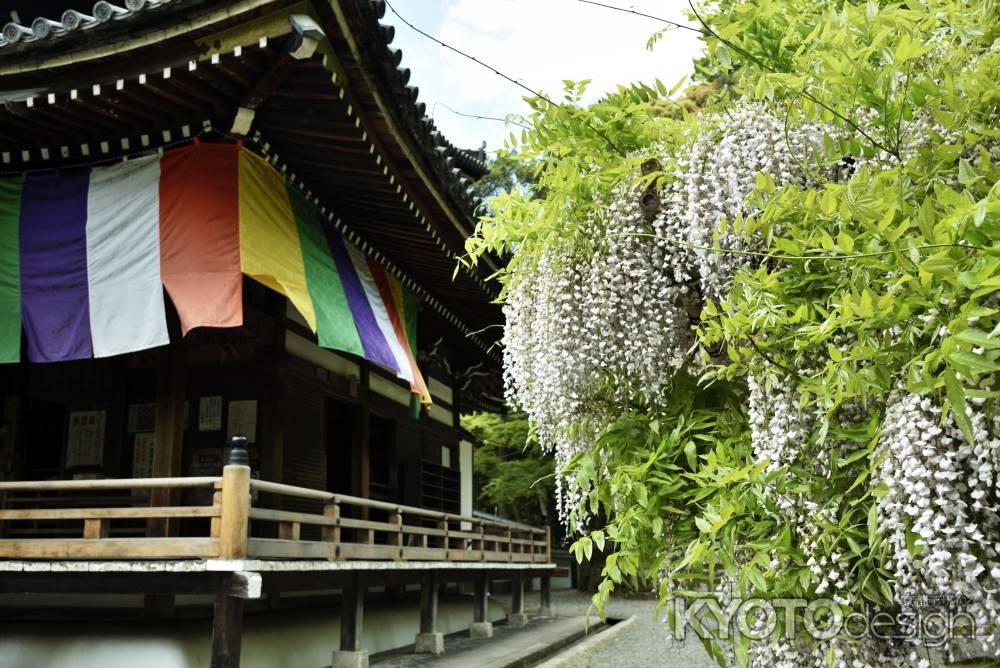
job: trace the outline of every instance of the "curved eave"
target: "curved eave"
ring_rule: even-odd
[[[105,160],[142,147],[197,134],[205,124],[226,130],[257,79],[265,78],[289,32],[288,12],[313,12],[330,41],[312,57],[295,62],[257,110],[249,137],[259,136],[260,149],[337,217],[339,224],[381,261],[423,286],[438,315],[456,329],[456,344],[498,363],[492,335],[468,336],[503,321],[493,293],[480,275],[462,270],[452,279],[456,259],[473,224],[472,202],[463,190],[469,186],[447,154],[452,145],[434,141],[433,127],[421,122],[423,111],[390,74],[398,64],[386,59],[389,48],[371,5],[361,1],[316,0],[316,7],[285,0],[247,0],[225,3],[196,0],[172,0],[171,5],[191,11],[167,14],[166,10],[137,14],[124,32],[116,26],[96,26],[84,40],[68,35],[49,41],[33,41],[14,51],[0,51],[0,143],[7,148],[0,171],[47,168]]]

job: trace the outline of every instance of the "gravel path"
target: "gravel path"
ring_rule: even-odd
[[[667,626],[655,618],[656,602],[654,598],[615,597],[608,607],[607,613],[610,618],[623,619],[634,614],[636,619],[629,627],[610,640],[603,642],[572,661],[573,668],[601,668],[621,666],[631,668],[717,668],[716,664],[708,657],[699,641],[690,633],[686,641],[674,641]],[[553,591],[553,603],[559,615],[576,613],[585,614],[590,602],[590,596],[573,591]]]

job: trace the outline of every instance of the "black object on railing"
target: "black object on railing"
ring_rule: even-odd
[[[249,454],[247,450],[248,438],[241,436],[232,436],[229,441],[230,449],[227,461],[227,465],[232,465],[249,466]]]

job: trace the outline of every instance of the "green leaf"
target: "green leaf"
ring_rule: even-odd
[[[757,567],[749,564],[744,570],[744,573],[757,590],[757,592],[767,592],[767,584],[763,575]]]
[[[841,249],[846,253],[852,253],[854,249],[854,239],[845,230],[841,230],[837,237],[837,242]]]
[[[994,337],[983,331],[976,328],[969,328],[955,335],[957,339],[976,346],[988,349],[992,349],[1000,347],[1000,339]]]
[[[873,550],[878,541],[878,525],[877,506],[873,503],[869,508],[867,519],[868,541]]]
[[[591,533],[591,538],[596,545],[598,550],[602,552],[604,551],[605,541],[605,535],[603,531],[599,530]]]
[[[698,461],[696,445],[694,441],[688,441],[685,445],[683,450],[685,455],[686,460],[691,471],[697,471],[698,467]]]
[[[715,57],[720,66],[726,69],[732,68],[732,62],[731,55],[728,48],[723,44],[719,43],[715,49]]]
[[[946,359],[958,365],[969,369],[976,373],[995,371],[1000,371],[1000,364],[984,355],[970,352],[959,351],[948,354]]]
[[[972,185],[983,177],[975,171],[967,159],[961,158],[959,164],[958,177],[961,184],[968,186]]]
[[[951,369],[946,369],[942,374],[948,400],[951,405],[953,417],[960,428],[968,443],[975,443],[971,422],[966,414],[965,390]]]

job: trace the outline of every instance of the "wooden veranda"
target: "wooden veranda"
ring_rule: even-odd
[[[523,588],[526,578],[541,577],[543,615],[550,611],[551,544],[548,529],[514,527],[493,521],[253,479],[248,465],[228,464],[220,476],[162,478],[1,482],[0,537],[0,589],[6,593],[140,593],[149,597],[199,593],[215,595],[212,643],[212,667],[239,666],[243,601],[275,593],[341,588],[341,640],[333,665],[366,666],[367,658],[360,645],[365,591],[370,586],[421,585],[420,632],[416,639],[416,651],[443,652],[443,637],[435,630],[439,587],[446,582],[472,581],[474,590],[472,634],[487,637],[492,633],[487,614],[488,581],[507,580],[513,584],[512,623],[525,623]],[[206,490],[209,504],[150,505],[144,494],[156,490],[179,499],[181,490]],[[317,502],[318,512],[294,512],[277,509],[283,496]]]

